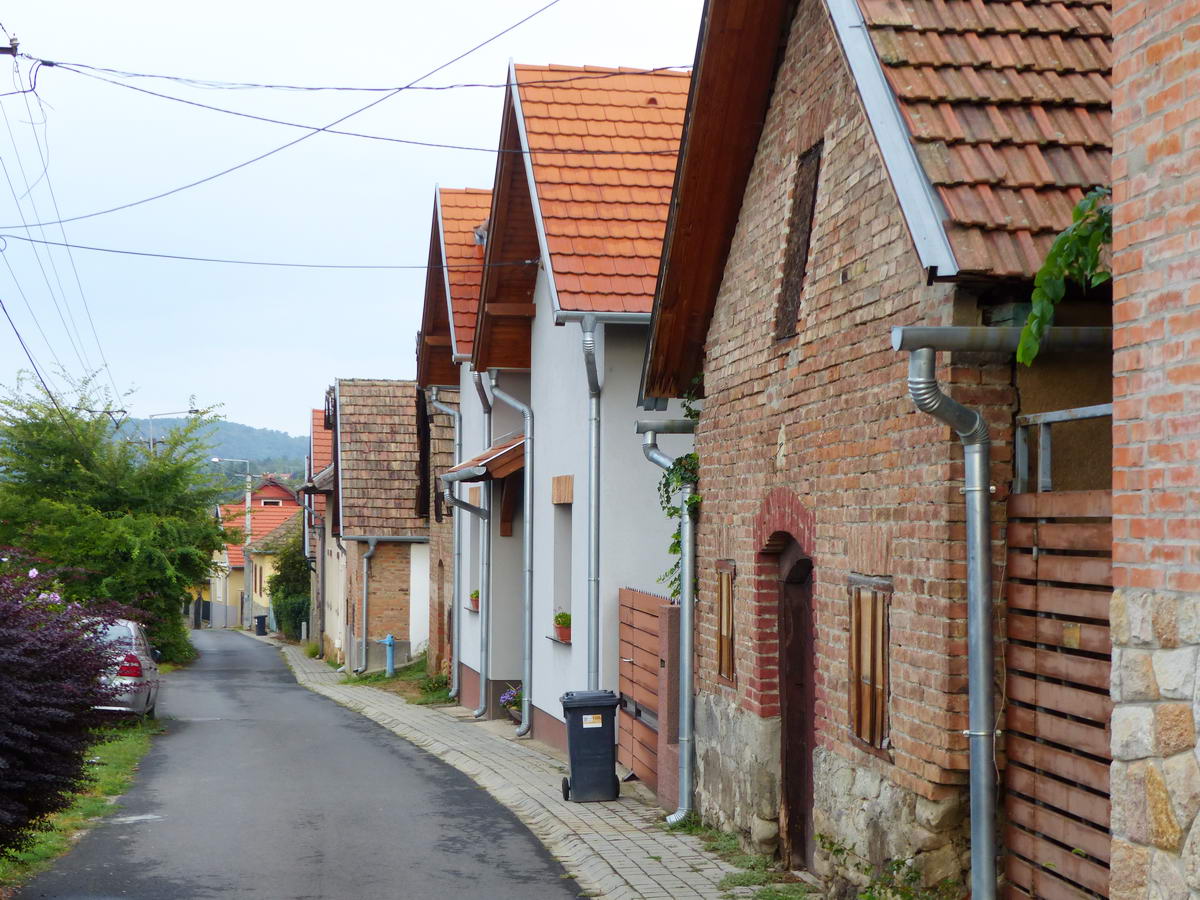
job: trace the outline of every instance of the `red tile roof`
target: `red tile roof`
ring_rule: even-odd
[[[688,73],[581,67],[516,65],[515,69],[525,130],[560,306],[567,310],[650,312],[690,83]]]
[[[252,494],[251,517],[251,543],[263,538],[300,511],[300,506],[293,501],[284,500],[282,506],[261,506],[259,496]],[[245,508],[244,501],[220,505],[220,519],[226,529],[236,529],[240,532],[245,526]],[[228,564],[233,568],[241,568],[244,563],[243,545],[240,543],[226,544]]]
[[[1108,0],[859,0],[874,46],[914,142],[921,163],[945,209],[947,234],[961,271],[1000,276],[1033,277],[1057,233],[1070,224],[1072,208],[1090,187],[1110,183],[1111,132],[1111,16]]]
[[[439,189],[439,197],[443,237],[442,253],[450,288],[453,317],[453,354],[471,355],[478,310],[484,250],[483,244],[476,242],[475,229],[485,223],[488,218],[491,202],[491,191],[478,189],[444,189]],[[430,277],[441,277],[441,272],[430,272]]]
[[[325,428],[324,422],[325,414],[324,409],[312,409],[311,414],[310,437],[311,475],[314,475],[330,465],[333,459],[333,431]]]

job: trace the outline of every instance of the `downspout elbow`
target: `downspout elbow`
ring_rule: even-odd
[[[588,385],[589,395],[593,397],[599,396],[601,389],[596,358],[596,341],[595,334],[596,320],[594,316],[588,316],[581,321],[581,330],[582,348]]]
[[[969,408],[952,399],[941,390],[935,375],[935,361],[936,351],[930,348],[921,348],[910,353],[908,382],[909,392],[917,408],[950,426],[958,435],[964,445],[988,444],[990,439],[986,421],[980,412]]]
[[[670,469],[674,462],[671,458],[664,453],[658,446],[657,439],[657,433],[652,431],[646,431],[643,436],[643,454],[647,460],[663,469]]]

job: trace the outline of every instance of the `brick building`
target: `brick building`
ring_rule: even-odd
[[[419,499],[416,385],[410,381],[367,379],[338,379],[328,392],[323,424],[332,432],[331,464],[315,475],[311,490],[327,496],[323,555],[318,556],[317,577],[321,587],[323,633],[319,636],[326,656],[343,662],[354,671],[382,669],[386,650],[377,642],[392,633],[398,664],[423,650],[428,639],[428,530],[425,517],[419,513]]]
[[[1086,189],[1109,180],[1108,16],[1104,6],[1078,0],[1047,7],[1005,2],[712,2],[706,6],[643,379],[646,398],[682,397],[701,378],[697,628],[696,799],[701,815],[826,876],[837,863],[817,848],[817,835],[828,836],[870,863],[913,857],[928,879],[962,878],[966,865],[966,568],[962,452],[951,430],[915,410],[906,383],[908,361],[888,344],[893,326],[1019,325],[1034,272]],[[1002,566],[1016,415],[1107,403],[1110,354],[1105,352],[1044,354],[1033,369],[1015,372],[1011,353],[943,353],[936,373],[944,391],[982,414],[991,430],[992,546],[997,601],[1020,580]],[[1107,493],[1111,464],[1105,420],[1064,425],[1053,459],[1055,487]],[[1096,797],[1097,821],[1083,824],[1088,848],[1061,861],[1065,877],[1093,890],[1107,883],[1107,798]],[[1004,871],[1022,896],[1041,894],[1026,850],[1025,801],[1014,788],[1008,795]],[[1041,695],[1027,702],[998,691],[1008,722],[1070,720]],[[1057,324],[1106,326],[1110,320],[1106,296],[1064,301]],[[1107,657],[1095,652],[1104,679],[1080,689],[1098,707],[1088,735],[1105,742]],[[1007,771],[1042,777],[1013,762],[1035,738],[1007,736]],[[1005,635],[1005,605],[997,602],[998,638]],[[1093,788],[1064,780],[1062,789],[1091,795]],[[1037,557],[1020,549],[1020,566]]]
[[[1194,897],[1200,889],[1200,829],[1195,822],[1200,803],[1200,769],[1197,765],[1195,723],[1200,713],[1200,680],[1195,679],[1200,642],[1200,391],[1200,153],[1200,107],[1196,99],[1200,6],[1194,3],[1129,0],[1114,4],[1114,325],[1113,504],[1114,552],[1113,643],[1113,848],[1111,894],[1113,898]]]

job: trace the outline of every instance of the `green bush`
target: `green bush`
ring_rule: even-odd
[[[272,607],[277,625],[285,638],[291,640],[298,640],[301,635],[301,623],[306,622],[309,616],[309,600],[308,596],[285,595],[277,596],[272,595]]]
[[[305,646],[305,653],[308,658],[317,658],[320,653],[320,646],[316,643],[310,640]]]

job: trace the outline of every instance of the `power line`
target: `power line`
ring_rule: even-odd
[[[35,375],[64,423],[82,449],[86,450],[84,443],[73,425],[67,418],[54,393],[49,387],[21,334],[6,307],[1,297],[0,299],[0,307],[9,323],[34,371]]]
[[[184,76],[137,72],[76,62],[45,59],[22,53],[21,57],[47,67],[59,67],[74,71],[81,69],[115,76],[119,78],[161,80],[204,89],[235,90],[277,90],[295,92],[338,92],[381,93],[399,91],[435,92],[465,89],[496,89],[509,87],[509,82],[475,83],[457,83],[441,85],[411,85],[406,87],[386,86],[336,86],[302,85],[224,81],[192,78]],[[609,72],[588,72],[555,79],[541,79],[522,82],[525,86],[554,85],[642,74],[651,74],[692,69],[691,65],[657,67],[643,70],[616,70]]]
[[[440,266],[422,265],[362,264],[333,264],[254,260],[197,256],[143,251],[43,240],[11,233],[0,233],[0,239],[9,239],[53,247],[67,247],[80,250],[122,255],[182,261],[283,268],[342,270],[411,270],[474,269],[521,266],[538,264],[537,258],[509,262],[447,265]],[[0,246],[0,256],[5,251]]]
[[[100,340],[81,279],[70,246],[66,246],[66,252],[91,332],[104,369],[108,375],[108,379],[114,391],[113,398],[114,402],[119,401],[120,392]],[[27,93],[23,97],[29,119],[29,123],[43,166],[43,172],[56,217],[61,218],[61,214],[49,169],[49,142],[47,133],[45,144],[39,139]],[[58,225],[64,243],[69,241],[63,224]],[[43,123],[47,119],[43,111]],[[39,107],[41,102],[38,97]]]
[[[210,111],[270,124],[313,131],[313,126],[235,110],[158,92],[76,69],[67,64],[58,64],[58,68],[89,78],[161,99]],[[539,152],[516,149],[462,145],[393,137],[330,128],[320,129],[328,134],[420,147],[491,153],[502,153],[521,154]],[[636,156],[643,155],[673,155],[678,152],[675,148],[652,150],[566,149],[546,150],[547,153]]]
[[[33,308],[18,279],[6,255],[0,253],[0,258],[2,258],[7,268],[15,286],[24,303],[35,326],[41,335],[53,359],[61,372],[65,373],[66,369],[50,342],[36,315]]]
[[[328,130],[382,103],[393,96],[459,61],[556,5],[561,0],[552,0],[548,3],[511,25],[410,82],[402,88],[397,88],[320,128],[314,128],[308,133],[280,146],[237,164],[207,176],[169,190],[107,209],[38,224],[60,224],[83,220],[127,209],[158,200],[206,183],[249,166],[297,145],[320,133]]]

